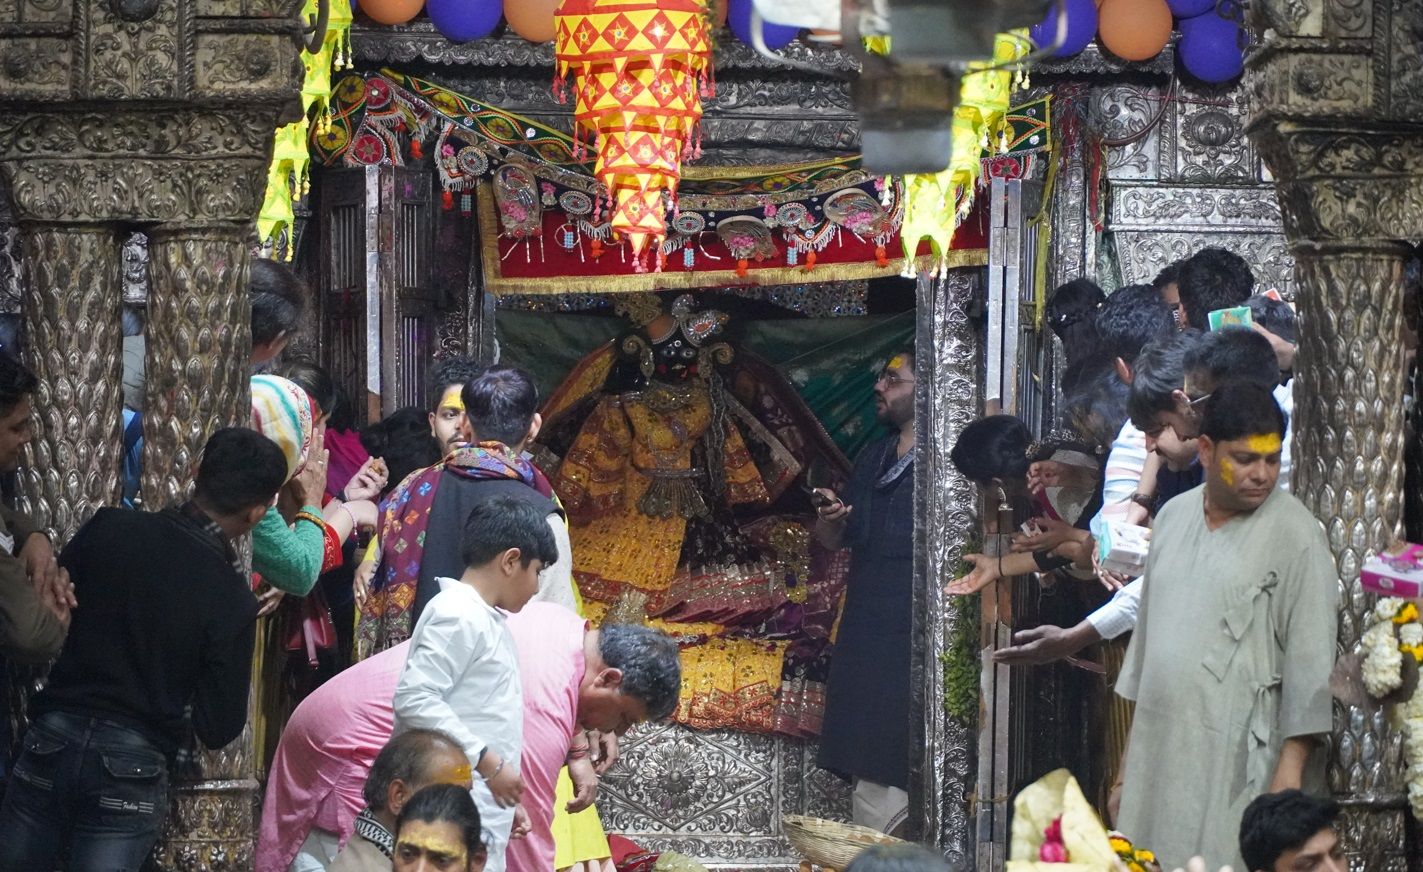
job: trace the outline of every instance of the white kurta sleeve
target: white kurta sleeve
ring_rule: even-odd
[[[476,765],[487,747],[487,739],[476,735],[456,713],[448,700],[472,662],[489,654],[495,642],[488,630],[458,609],[458,600],[447,602],[437,596],[428,606],[411,640],[409,653],[398,683],[393,702],[397,726],[401,731],[416,728],[438,730],[460,743],[469,757],[472,765]]]
[[[1086,619],[1093,627],[1102,639],[1114,639],[1134,629],[1137,623],[1143,576],[1133,580],[1117,591],[1109,601],[1090,614]]]

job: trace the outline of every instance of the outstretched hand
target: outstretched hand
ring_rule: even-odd
[[[974,570],[950,583],[944,588],[947,595],[965,595],[978,592],[1000,578],[999,557],[980,554],[968,554],[963,557],[964,561],[973,564]]]
[[[1077,653],[1086,643],[1077,641],[1072,630],[1052,625],[1043,625],[1016,632],[1012,638],[1013,645],[994,652],[993,657],[994,662],[1010,665],[1041,665],[1054,662]]]

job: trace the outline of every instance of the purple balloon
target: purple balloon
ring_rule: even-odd
[[[728,11],[728,25],[735,35],[746,44],[752,44],[751,20],[754,6],[753,0],[729,0]],[[775,50],[785,47],[799,35],[800,29],[795,27],[777,24],[762,20],[764,42],[767,48]]]
[[[1243,35],[1240,24],[1211,12],[1180,22],[1181,38],[1177,47],[1177,55],[1186,71],[1196,78],[1207,83],[1222,83],[1236,78],[1243,71]]]
[[[1166,0],[1167,4],[1176,19],[1189,19],[1203,14],[1214,9],[1216,5],[1215,0]]]
[[[485,37],[491,34],[502,17],[502,3],[497,0],[427,0],[425,10],[437,30],[451,42],[461,43]]]
[[[1053,53],[1053,57],[1068,57],[1083,51],[1094,37],[1098,28],[1098,12],[1094,0],[1065,0],[1064,6],[1067,21],[1065,42]],[[1044,20],[1030,29],[1030,38],[1039,49],[1052,45],[1057,35],[1058,23],[1058,7],[1055,1]]]

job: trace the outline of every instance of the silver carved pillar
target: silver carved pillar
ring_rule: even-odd
[[[1402,269],[1407,250],[1403,245],[1310,245],[1296,248],[1301,330],[1295,389],[1293,490],[1324,523],[1340,576],[1339,647],[1344,652],[1356,650],[1375,597],[1358,586],[1359,569],[1366,557],[1393,542],[1403,528],[1404,356],[1402,338]],[[1337,704],[1330,752],[1329,783],[1345,808],[1341,827],[1353,862],[1369,870],[1409,870],[1405,850],[1405,804],[1400,736],[1390,728],[1383,712],[1369,712]]]
[[[249,229],[233,225],[201,227],[175,225],[161,227],[149,233],[149,281],[143,474],[140,493],[148,508],[156,509],[185,497],[206,439],[223,426],[246,426],[250,422],[249,379],[251,372],[250,304],[248,299]]]
[[[1409,248],[1397,240],[1414,239],[1423,220],[1423,78],[1423,50],[1415,26],[1423,17],[1423,0],[1260,0],[1249,9],[1261,43],[1246,61],[1252,120],[1247,131],[1275,178],[1283,222],[1294,251],[1301,324],[1297,371],[1293,489],[1324,524],[1338,568],[1341,597],[1338,642],[1341,652],[1355,651],[1373,598],[1357,584],[1361,562],[1401,534],[1404,442],[1401,269]],[[1339,705],[1330,742],[1329,786],[1346,810],[1340,826],[1351,868],[1392,872],[1423,869],[1423,849],[1404,803],[1404,774],[1399,738],[1381,715]]]
[[[978,416],[978,377],[979,339],[966,309],[979,284],[979,269],[955,269],[939,280],[921,270],[917,291],[916,375],[915,550],[911,707],[920,717],[913,722],[910,747],[920,755],[910,760],[911,838],[937,845],[953,862],[972,862],[968,804],[974,788],[973,750],[977,740],[974,725],[962,724],[945,715],[944,674],[940,658],[954,629],[955,612],[947,606],[942,588],[953,579],[962,549],[976,531],[974,487],[949,463],[949,453],[963,428]]]
[[[205,442],[218,428],[250,424],[250,306],[248,292],[250,229],[242,225],[220,223],[209,225],[172,224],[149,232],[149,277],[143,473],[140,495],[151,510],[186,499]],[[251,721],[238,739],[222,749],[197,753],[187,768],[173,777],[171,812],[166,831],[155,850],[154,861],[162,869],[250,870],[257,822],[254,800],[259,790]]]
[[[121,495],[122,347],[119,238],[112,228],[96,225],[24,224],[20,233],[27,287],[21,299],[29,331],[24,358],[39,380],[34,400],[35,435],[23,470],[20,509],[53,533],[57,545],[67,541],[98,507],[115,504]]]

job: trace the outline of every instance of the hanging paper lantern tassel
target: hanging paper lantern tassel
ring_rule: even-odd
[[[817,262],[817,253],[814,249],[810,249],[806,255],[805,271],[810,272],[814,270]]]
[[[452,211],[454,207],[453,196],[452,192],[448,190],[442,191],[442,206],[445,211]]]
[[[878,244],[875,249],[875,256],[877,267],[884,268],[889,265],[889,260],[887,254],[885,244]]]
[[[604,252],[603,244],[601,240],[595,237],[591,240],[590,249],[590,253],[593,258],[596,259],[600,258]]]
[[[749,262],[747,258],[742,258],[737,261],[736,275],[739,277],[744,278],[748,276],[749,272]]]
[[[416,160],[420,160],[424,157],[422,144],[420,140],[412,138],[410,145],[410,154],[412,159]]]

